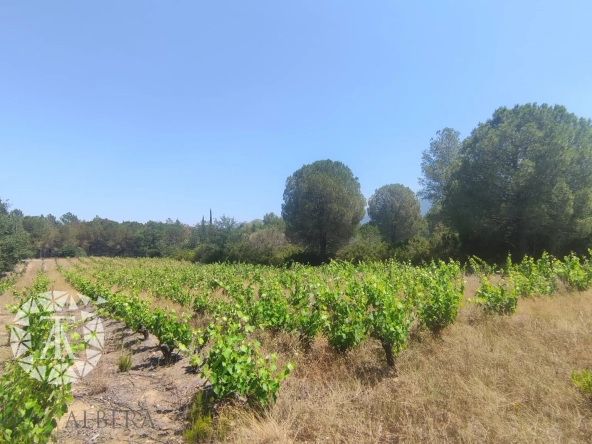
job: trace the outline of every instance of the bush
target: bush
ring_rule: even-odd
[[[542,295],[551,295],[556,289],[556,276],[554,271],[552,258],[547,253],[543,253],[542,257],[536,261],[531,257],[525,256],[520,264],[512,265],[510,256],[508,256],[504,273],[508,276],[511,283],[517,295],[528,297]]]
[[[186,441],[191,443],[210,439],[214,433],[212,422],[212,391],[199,391],[195,396],[191,410],[188,416],[189,424],[190,422],[189,428],[185,430],[183,434]]]
[[[388,258],[388,245],[382,242],[376,245],[363,242],[356,242],[346,246],[339,250],[336,254],[337,259],[357,264],[361,262],[371,262],[384,260]]]
[[[556,260],[554,264],[555,271],[560,280],[571,288],[580,291],[584,291],[592,286],[592,266],[590,263],[589,259],[580,260],[573,252],[571,255],[565,257],[563,262]],[[589,249],[589,254],[592,253]]]
[[[471,256],[468,261],[469,262],[470,270],[473,274],[480,276],[488,276],[496,274],[496,266],[494,265],[492,266],[488,264],[482,259],[476,256]]]
[[[472,301],[483,307],[485,311],[492,313],[503,314],[511,314],[515,312],[517,307],[517,297],[516,293],[512,287],[507,288],[505,283],[501,282],[494,286],[489,281],[484,275],[481,279],[481,285],[477,290],[474,299],[469,299]]]
[[[177,260],[182,261],[193,261],[195,257],[195,251],[190,249],[176,249],[171,255],[171,257]]]
[[[582,372],[572,372],[572,380],[575,385],[581,389],[584,393],[588,394],[592,394],[592,372],[585,370],[580,371]]]
[[[366,223],[360,227],[357,231],[354,241],[338,250],[335,257],[339,260],[350,262],[356,264],[362,262],[369,262],[380,261],[388,259],[390,255],[388,243],[382,241],[382,237],[378,228],[370,223]]]
[[[0,443],[30,443],[49,442],[58,420],[68,411],[68,403],[72,401],[71,384],[64,376],[64,370],[74,363],[68,355],[62,359],[54,359],[54,350],[49,350],[48,356],[53,358],[37,357],[43,365],[39,365],[38,369],[46,369],[42,376],[47,379],[43,381],[35,379],[20,366],[16,360],[11,360],[4,366],[4,373],[0,379]],[[15,312],[20,308],[30,306],[25,311],[29,313],[27,331],[31,337],[30,350],[42,350],[47,337],[51,334],[53,324],[50,320],[53,313],[41,304],[32,305],[37,309],[31,310],[31,301],[38,301],[39,294],[47,290],[49,283],[47,275],[39,274],[29,289],[20,295],[25,297],[18,306],[11,307]],[[63,382],[55,384],[50,383],[53,374],[58,376],[54,382]],[[21,354],[21,359],[26,357]]]
[[[319,254],[313,252],[305,251],[299,249],[292,254],[291,254],[285,258],[285,264],[290,265],[294,263],[298,263],[306,265],[313,265],[311,266],[321,265],[325,262],[323,260]]]
[[[57,257],[75,257],[76,255],[76,247],[72,245],[67,245],[63,247],[57,252]]]
[[[303,249],[293,244],[289,244],[282,247],[275,251],[270,261],[269,265],[282,265],[290,262],[291,258],[299,254],[303,253]]]
[[[213,390],[218,399],[223,399],[235,395],[246,397],[249,403],[257,407],[267,405],[271,401],[275,401],[281,380],[287,377],[293,367],[291,363],[278,373],[276,364],[277,356],[273,355],[262,357],[259,350],[260,346],[257,340],[247,341],[246,334],[255,329],[249,326],[241,327],[239,322],[217,322],[209,328],[208,337],[214,341],[200,374],[201,377],[210,381]]]
[[[398,262],[410,262],[415,265],[434,260],[446,260],[459,258],[461,244],[457,233],[449,228],[438,222],[429,237],[421,236],[417,236],[411,239],[404,245],[399,246],[395,249],[394,256]]]
[[[418,312],[420,325],[426,327],[435,334],[439,333],[444,327],[453,323],[456,319],[459,305],[463,295],[464,289],[464,283],[462,277],[460,263],[451,261],[448,265],[441,261],[437,264],[433,262],[428,266],[419,271],[418,279],[423,288],[423,294],[419,301]]]
[[[200,244],[195,250],[193,258],[194,261],[208,264],[211,263],[220,262],[224,260],[223,252],[220,248],[215,245],[211,244]]]

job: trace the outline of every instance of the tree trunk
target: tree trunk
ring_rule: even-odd
[[[325,262],[327,255],[327,242],[326,233],[322,231],[320,238],[320,258],[322,262]]]
[[[148,340],[149,338],[149,331],[145,328],[143,328],[139,330],[139,333],[143,334],[143,338],[144,340]]]
[[[169,361],[171,359],[172,355],[172,348],[170,348],[166,345],[165,344],[161,344],[159,348],[163,354],[163,357],[165,361]]]
[[[519,239],[519,255],[520,255],[519,259],[521,260],[524,256],[528,254],[528,240],[526,232],[522,231],[521,231]]]
[[[390,367],[394,369],[395,367],[395,361],[393,351],[392,344],[389,343],[385,341],[382,341],[382,346],[385,352],[387,364]]]

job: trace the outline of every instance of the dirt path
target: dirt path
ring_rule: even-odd
[[[198,377],[189,371],[188,359],[184,358],[173,364],[162,364],[157,339],[152,336],[146,341],[119,322],[109,319],[102,319],[105,335],[104,347],[99,361],[95,368],[78,382],[72,385],[73,400],[67,413],[60,420],[55,435],[58,443],[78,444],[95,443],[184,443],[181,435],[185,425],[186,409],[190,407],[194,395],[201,383]],[[26,272],[12,289],[3,294],[0,299],[2,309],[8,303],[14,303],[13,290],[20,290],[31,284],[42,267],[41,259],[29,263]],[[73,295],[78,294],[57,270],[55,259],[44,261],[44,268],[50,277],[52,290],[65,291]],[[12,322],[13,315],[4,308],[0,313],[0,360],[12,359],[12,351],[8,344],[7,330],[4,326]],[[118,358],[131,353],[132,368],[127,372],[118,372]],[[60,266],[69,267],[69,261],[59,260]]]

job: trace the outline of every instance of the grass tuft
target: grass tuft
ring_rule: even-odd
[[[118,362],[117,360],[118,368],[119,372],[127,372],[131,369],[132,363],[132,357],[131,353],[124,353],[118,357]]]

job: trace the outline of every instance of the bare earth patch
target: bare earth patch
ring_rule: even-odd
[[[127,329],[122,323],[109,319],[104,319],[105,333],[105,345],[99,364],[80,381],[72,385],[73,402],[69,405],[69,411],[60,420],[55,435],[57,443],[184,443],[181,435],[186,423],[186,408],[190,407],[194,394],[203,382],[194,374],[189,372],[187,357],[172,364],[163,363],[156,338],[152,337],[143,342],[142,336]],[[77,294],[56,269],[55,259],[43,261],[43,267],[52,281],[51,289]],[[5,360],[13,357],[4,325],[11,323],[14,316],[5,309],[0,314],[2,341],[0,354]],[[19,290],[31,285],[42,265],[41,259],[30,262],[26,273],[14,287]],[[132,366],[128,372],[118,372],[117,360],[121,354],[132,352]],[[1,299],[2,307],[16,301],[11,290],[3,294]],[[69,262],[60,259],[59,264],[67,268]],[[84,420],[86,411],[86,425]]]

